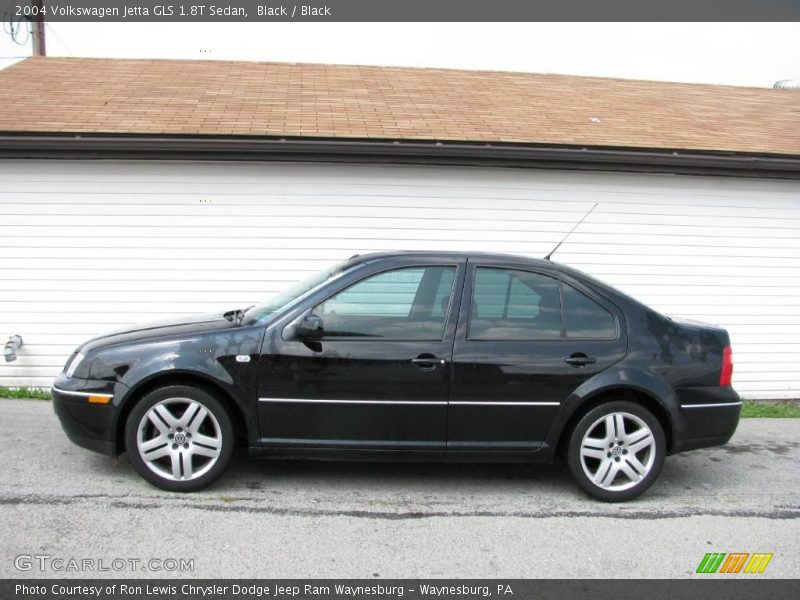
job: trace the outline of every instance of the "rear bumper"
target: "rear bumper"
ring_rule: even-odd
[[[117,398],[122,398],[123,391],[118,383],[67,378],[62,374],[56,380],[51,390],[54,410],[68,438],[77,445],[90,450],[111,456],[117,456],[116,429],[118,406]],[[107,404],[89,403],[89,395],[107,396],[112,400]]]
[[[722,445],[728,442],[735,432],[738,425],[742,404],[740,397],[730,385],[721,387],[705,387],[683,388],[676,390],[680,419],[676,424],[672,452],[680,452],[700,448]]]

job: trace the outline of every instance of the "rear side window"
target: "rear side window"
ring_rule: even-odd
[[[562,297],[564,304],[565,331],[568,338],[599,339],[610,339],[616,337],[617,331],[615,318],[606,309],[584,294],[568,284],[563,283]]]
[[[468,335],[469,339],[488,340],[552,339],[561,337],[561,306],[558,280],[539,274],[515,270],[478,267],[475,272]]]

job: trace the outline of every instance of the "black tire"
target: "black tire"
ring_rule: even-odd
[[[164,490],[178,492],[192,492],[208,486],[222,474],[231,460],[234,449],[234,431],[231,419],[224,405],[210,393],[202,388],[184,385],[173,385],[156,389],[140,399],[130,412],[125,425],[125,443],[129,458],[136,471],[150,483]],[[146,460],[139,446],[139,440],[152,443],[146,449],[151,457],[166,453],[163,457]],[[175,419],[174,423],[162,416],[165,407]],[[177,461],[178,477],[174,476]],[[181,422],[184,416],[188,423]]]
[[[567,450],[567,463],[570,471],[579,486],[592,497],[607,502],[620,502],[633,499],[645,492],[657,479],[663,466],[666,453],[666,443],[663,430],[657,418],[648,410],[636,403],[620,400],[606,403],[594,408],[581,418],[570,435]],[[619,422],[613,415],[622,415],[622,428],[626,435],[618,435]],[[612,414],[612,431],[607,431],[605,419]],[[581,455],[584,438],[589,433],[584,451],[587,455]],[[644,437],[646,432],[642,423],[650,430],[651,438]],[[600,478],[599,482],[593,481],[592,474]],[[628,473],[633,473],[637,478],[630,477]],[[632,432],[639,435],[628,437]],[[603,439],[602,449],[598,442]]]

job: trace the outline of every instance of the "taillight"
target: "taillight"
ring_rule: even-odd
[[[732,352],[731,346],[729,345],[724,348],[723,355],[720,379],[720,386],[727,386],[731,385],[732,375],[733,371]]]

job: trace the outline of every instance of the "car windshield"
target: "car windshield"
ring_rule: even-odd
[[[262,323],[268,321],[275,312],[299,299],[314,289],[339,277],[346,271],[357,266],[349,261],[345,261],[336,264],[305,279],[293,285],[287,289],[277,294],[264,303],[254,306],[246,311],[243,321],[247,324]]]

